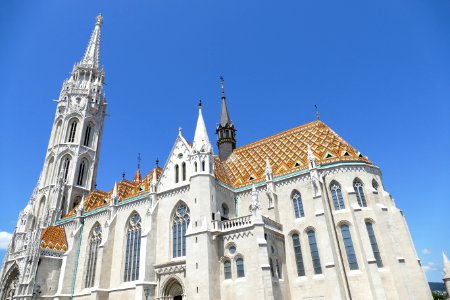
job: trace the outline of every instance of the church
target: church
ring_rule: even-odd
[[[23,299],[179,300],[298,299],[318,300],[327,299],[361,299],[416,300],[433,299],[404,217],[383,184],[381,170],[362,153],[350,145],[322,121],[316,120],[246,145],[237,145],[235,125],[230,117],[222,79],[221,112],[215,129],[218,153],[214,153],[212,140],[208,135],[200,102],[194,138],[190,140],[179,132],[167,154],[164,165],[158,165],[147,174],[141,174],[139,166],[133,179],[112,183],[109,191],[97,190],[95,185],[107,104],[104,92],[104,71],[100,66],[100,40],[103,17],[98,16],[85,53],[80,62],[75,64],[69,78],[64,81],[57,103],[55,116],[43,167],[37,184],[28,203],[20,215],[0,273],[0,300]]]

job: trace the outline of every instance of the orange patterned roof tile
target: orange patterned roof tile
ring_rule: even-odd
[[[46,228],[42,231],[41,238],[40,248],[43,249],[61,251],[65,252],[68,249],[66,237],[64,228],[59,227],[55,226],[50,226]]]
[[[308,168],[307,159],[307,153],[308,145],[310,145],[317,163],[321,165],[342,161],[360,161],[372,164],[367,158],[359,154],[359,152],[345,141],[325,124],[320,121],[315,121],[291,129],[266,138],[236,149],[233,152],[227,160],[222,162],[215,162],[216,169],[215,174],[216,178],[224,183],[237,188],[261,181],[265,179],[266,158],[268,157],[275,177]]]
[[[126,199],[137,195],[144,192],[148,192],[150,190],[150,186],[154,170],[156,170],[156,175],[158,179],[162,173],[162,169],[160,167],[156,167],[149,172],[144,178],[139,181],[130,181],[125,179],[118,183],[117,182],[117,186],[119,201],[122,201]],[[113,188],[107,192],[96,190],[90,193],[85,197],[84,206],[84,211],[88,212],[107,205],[109,204],[109,201],[113,191]],[[71,209],[62,219],[68,218],[75,215],[78,208],[78,204],[77,206]]]

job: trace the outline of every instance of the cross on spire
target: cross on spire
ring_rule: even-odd
[[[140,169],[140,165],[142,158],[141,160],[141,155],[142,154],[138,153],[137,159],[138,165],[137,163],[137,168]]]
[[[224,89],[224,77],[222,76],[220,76],[221,84],[222,96],[224,97],[225,94]]]
[[[316,115],[317,120],[320,120],[320,115],[319,110],[317,105],[315,105]]]

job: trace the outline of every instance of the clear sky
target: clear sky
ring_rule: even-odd
[[[106,118],[97,183],[100,189],[109,190],[125,170],[127,178],[131,178],[136,168],[136,153],[143,155],[142,168],[145,174],[154,166],[157,157],[164,163],[181,126],[186,139],[192,140],[197,116],[197,99],[203,99],[205,120],[212,140],[220,109],[220,75],[224,76],[229,109],[238,131],[239,146],[316,119],[313,105],[318,104],[323,121],[382,169],[385,188],[394,196],[396,203],[404,212],[419,256],[431,281],[440,281],[442,276],[442,249],[450,256],[450,199],[448,189],[450,185],[450,1],[438,0],[319,1],[305,0],[286,1],[240,0],[215,1],[179,0],[111,1],[68,1],[58,0],[36,1],[5,1],[0,2],[0,168],[0,248],[6,249],[5,240],[15,227],[18,214],[26,205],[41,171],[56,107],[52,99],[57,99],[64,79],[68,77],[74,63],[82,58],[98,12],[104,15],[101,57],[106,73],[106,92],[110,117]]]

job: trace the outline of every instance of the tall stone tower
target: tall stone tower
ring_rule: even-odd
[[[6,255],[1,276],[1,297],[10,297],[7,295],[30,295],[33,291],[33,283],[39,259],[39,243],[42,229],[53,224],[77,204],[90,191],[95,187],[95,182],[104,120],[106,108],[106,100],[103,92],[104,72],[100,65],[100,37],[103,18],[100,14],[96,19],[95,27],[82,60],[74,65],[70,78],[64,81],[57,104],[56,113],[43,167],[38,182],[26,207],[20,214],[16,229]]]
[[[236,130],[232,121],[229,116],[224,89],[224,80],[221,76],[222,99],[221,97],[221,109],[220,122],[216,129],[216,132],[218,140],[217,142],[219,153],[219,157],[221,161],[225,160],[231,155],[233,151],[236,147]]]

